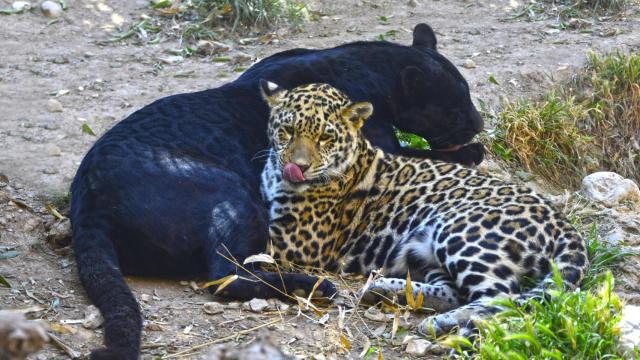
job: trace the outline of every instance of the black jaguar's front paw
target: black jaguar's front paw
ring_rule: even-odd
[[[307,297],[313,290],[313,298],[332,298],[337,292],[335,285],[330,281],[326,279],[316,286],[319,279],[318,277],[303,274],[287,273],[283,275],[284,284],[289,294],[303,297]]]

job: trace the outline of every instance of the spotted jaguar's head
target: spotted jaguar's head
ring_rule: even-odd
[[[365,102],[353,103],[345,94],[327,84],[309,84],[287,90],[271,82],[261,80],[260,84],[262,95],[269,105],[271,110],[268,132],[271,147],[277,154],[284,179],[294,184],[309,183],[324,183],[333,178],[343,176],[346,170],[356,159],[360,135],[360,129],[373,110],[372,104]]]

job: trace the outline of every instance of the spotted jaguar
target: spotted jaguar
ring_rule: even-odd
[[[368,274],[377,269],[382,275],[364,294],[364,299],[405,290],[407,273],[411,274],[413,291],[424,293],[424,306],[439,311],[420,324],[418,330],[423,333],[439,335],[455,327],[468,328],[475,316],[486,316],[498,310],[491,301],[499,297],[520,298],[542,292],[551,283],[552,263],[556,264],[566,286],[571,289],[580,283],[588,263],[584,241],[567,219],[544,199],[529,188],[504,181],[483,172],[450,163],[385,154],[381,149],[374,147],[361,135],[360,128],[374,110],[368,102],[353,102],[343,93],[327,84],[310,84],[286,90],[273,83],[261,81],[261,91],[271,110],[268,128],[271,150],[267,164],[262,174],[262,192],[270,210],[271,252],[282,265],[298,265],[340,272]],[[540,279],[537,287],[527,293],[522,290],[523,278]]]

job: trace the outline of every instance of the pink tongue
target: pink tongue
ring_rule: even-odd
[[[296,183],[305,181],[305,178],[300,168],[297,164],[293,163],[288,163],[284,166],[283,171],[283,177],[287,180],[291,182]]]

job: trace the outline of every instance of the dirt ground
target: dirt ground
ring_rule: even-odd
[[[79,162],[96,138],[81,130],[86,122],[99,137],[118,121],[152,101],[167,95],[216,87],[237,77],[236,64],[211,62],[211,58],[193,56],[172,64],[165,49],[180,47],[176,40],[167,40],[155,45],[98,44],[118,29],[139,22],[141,14],[152,13],[144,0],[73,0],[61,20],[52,24],[38,11],[0,17],[0,256],[0,272],[13,287],[0,287],[0,308],[23,309],[33,317],[47,320],[62,341],[84,356],[103,341],[101,329],[89,330],[79,324],[89,303],[77,277],[73,255],[68,246],[57,250],[44,241],[53,220],[43,203],[60,198],[66,193]],[[350,1],[311,1],[308,6],[322,16],[316,21],[305,22],[302,32],[277,31],[276,41],[246,45],[233,44],[228,56],[246,66],[277,51],[298,47],[322,48],[357,40],[371,40],[394,29],[398,33],[386,39],[407,44],[411,42],[411,30],[417,22],[429,22],[439,35],[439,50],[459,66],[471,86],[473,97],[497,106],[499,97],[534,97],[555,83],[569,78],[584,62],[588,50],[637,50],[640,46],[640,10],[632,9],[621,16],[594,21],[587,32],[554,29],[557,19],[529,22],[526,17],[505,21],[521,5],[519,1],[457,0],[419,0],[416,5],[406,1]],[[188,278],[183,281],[129,279],[129,284],[141,303],[145,319],[142,354],[148,358],[175,353],[197,345],[214,343],[247,344],[265,338],[288,353],[305,358],[357,358],[368,344],[381,349],[385,358],[413,358],[404,351],[401,335],[390,341],[391,322],[368,320],[377,316],[345,306],[344,321],[335,306],[322,315],[306,312],[299,314],[293,303],[288,311],[265,310],[258,312],[244,309],[241,304],[225,304],[222,314],[206,315],[202,304],[213,300],[207,293],[190,287]],[[619,288],[629,301],[638,303],[639,277],[630,274]],[[50,345],[34,359],[67,358],[57,346]],[[204,346],[182,356],[190,359],[205,356],[210,347]],[[640,273],[637,257],[625,266],[633,274]],[[620,225],[613,220],[603,231],[614,231]],[[0,0],[0,8],[9,8],[12,1]],[[53,98],[63,106],[59,110],[49,103]],[[626,215],[627,221],[640,225],[640,220]],[[476,67],[461,67],[470,58]],[[412,315],[408,322],[415,325],[420,317]],[[487,81],[492,73],[499,85]]]

